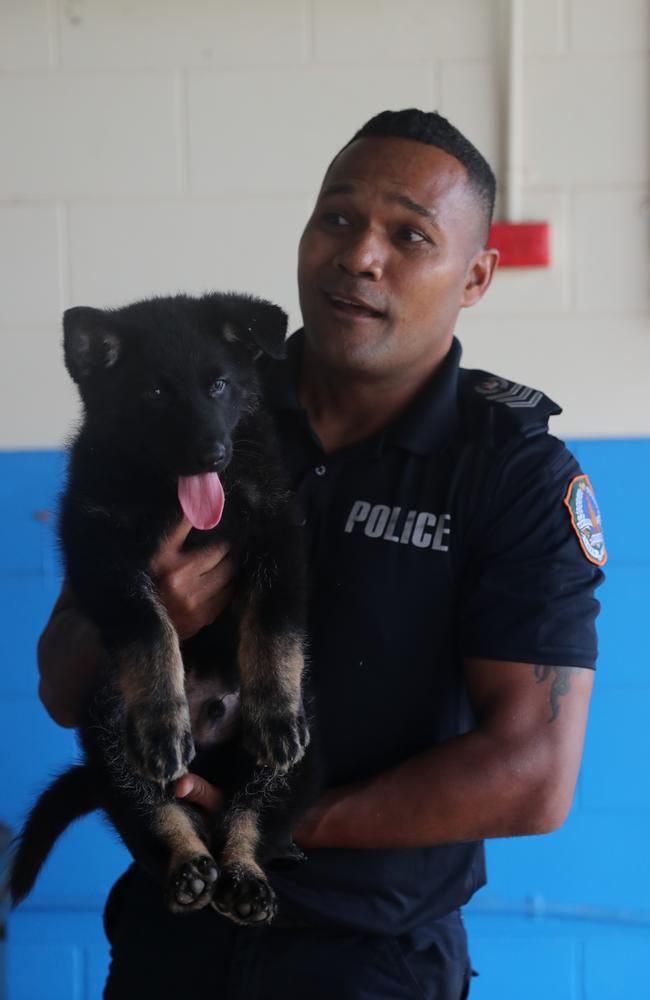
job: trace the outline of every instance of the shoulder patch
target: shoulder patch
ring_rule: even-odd
[[[602,567],[607,562],[607,554],[604,538],[601,515],[594,491],[588,476],[581,474],[571,479],[564,501],[570,515],[572,525],[585,555],[593,563]]]
[[[489,376],[474,385],[474,391],[481,396],[494,402],[498,402],[513,409],[520,408],[532,409],[538,405],[544,396],[542,392],[521,384],[515,383],[497,376]]]
[[[523,434],[526,438],[547,432],[549,417],[561,413],[561,407],[539,390],[485,371],[461,369],[462,395],[469,412],[474,412],[480,423],[486,423],[495,440],[507,440],[514,434]]]

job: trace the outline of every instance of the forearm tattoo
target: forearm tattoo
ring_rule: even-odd
[[[550,696],[551,716],[547,722],[552,723],[558,718],[560,711],[560,698],[570,691],[571,679],[574,674],[578,673],[581,668],[573,667],[560,667],[537,664],[533,666],[536,683],[544,683],[552,674],[553,678],[551,683]]]

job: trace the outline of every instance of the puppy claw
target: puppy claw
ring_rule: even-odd
[[[135,768],[144,778],[163,786],[184,774],[195,754],[187,706],[182,704],[170,712],[167,706],[162,710],[156,705],[141,704],[129,708],[126,717],[126,737],[128,749]]]
[[[301,710],[296,716],[292,714],[269,716],[265,714],[261,722],[256,725],[249,723],[245,725],[244,740],[246,748],[256,760],[258,766],[272,768],[285,772],[299,762],[304,755],[309,744],[310,736],[306,718]]]

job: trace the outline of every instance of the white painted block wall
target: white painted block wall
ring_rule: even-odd
[[[326,164],[357,127],[378,110],[416,105],[446,113],[500,167],[502,109],[498,86],[499,0],[154,0],[1,0],[0,5],[0,342],[0,448],[58,447],[77,412],[74,394],[60,359],[60,313],[70,304],[115,305],[147,294],[231,287],[269,296],[289,308],[294,326],[299,323],[294,273],[297,240]],[[541,387],[566,407],[554,427],[569,437],[650,435],[650,116],[648,102],[650,59],[650,0],[525,0],[526,214],[552,222],[553,266],[544,271],[502,271],[484,303],[461,318],[465,362]]]

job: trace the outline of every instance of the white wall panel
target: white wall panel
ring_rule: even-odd
[[[51,65],[55,40],[52,36],[47,0],[2,0],[0,12],[0,71],[14,71],[44,69]]]
[[[4,447],[55,445],[74,412],[74,398],[59,356],[60,311],[69,303],[115,304],[148,294],[223,288],[247,289],[274,298],[290,310],[294,327],[298,322],[295,264],[298,238],[330,158],[366,119],[383,108],[437,107],[459,125],[498,169],[504,118],[497,54],[502,40],[501,0],[183,0],[5,0],[0,5],[0,333],[7,355],[0,405]],[[539,385],[566,403],[561,429],[570,434],[649,433],[650,409],[646,404],[650,332],[648,231],[650,3],[646,0],[524,0],[525,215],[552,222],[552,263],[549,269],[501,270],[486,300],[461,318],[467,360]],[[27,413],[20,379],[31,363],[39,368]],[[617,401],[612,407],[594,403],[606,395]]]
[[[196,0],[180,3],[176,0],[131,0],[127,3],[102,0],[59,0],[62,66],[76,69],[117,68],[125,69],[188,66],[192,67],[297,62],[303,56],[305,0]]]
[[[60,256],[60,221],[57,206],[46,203],[0,203],[0,272],[3,292],[0,296],[0,331],[4,325],[16,327],[47,322],[61,310]]]
[[[577,308],[583,311],[647,311],[650,307],[650,268],[647,263],[650,253],[650,190],[606,190],[579,190],[575,194],[574,220],[575,236],[575,298]],[[650,370],[647,371],[648,383],[650,387]],[[650,321],[648,332],[650,338]]]
[[[71,302],[75,304],[110,306],[155,294],[182,292],[197,294],[212,290],[232,290],[253,292],[273,299],[292,312],[292,321],[296,326],[299,318],[295,282],[297,244],[309,210],[307,200],[278,199],[272,202],[158,202],[146,204],[83,204],[72,206],[70,217]]]
[[[570,19],[570,39],[571,49],[576,52],[594,52],[605,53],[628,52],[648,52],[650,48],[650,3],[646,0],[571,0],[569,5]]]
[[[2,419],[0,419],[0,449],[61,447],[71,430],[78,411],[76,391],[63,363],[61,322],[54,321],[48,327],[4,329],[0,334],[0,344],[10,355],[12,363],[0,365],[0,394]]]
[[[356,63],[372,59],[394,60],[412,58],[484,56],[493,52],[497,44],[499,20],[499,0],[402,0],[398,3],[389,0],[314,0],[314,53],[317,58],[328,60],[343,59]]]
[[[567,0],[526,0],[523,6],[523,29],[525,50],[527,54],[538,55],[564,52],[567,47]]]
[[[189,173],[191,190],[197,194],[256,193],[264,195],[315,193],[331,157],[369,117],[384,107],[431,106],[432,96],[429,65],[416,61],[384,65],[365,66],[362,72],[354,65],[309,66],[300,71],[273,68],[227,73],[191,73],[188,91],[189,137]]]
[[[91,194],[128,194],[144,197],[152,194],[173,193],[177,186],[175,109],[172,75],[117,74],[113,75],[23,75],[0,78],[0,134],[4,151],[0,161],[0,192],[3,197],[62,196],[76,197]]]
[[[645,183],[650,159],[650,117],[648,113],[649,76],[647,59],[636,57],[608,57],[602,56],[565,59],[535,59],[528,64],[526,76],[526,158],[532,184]]]

